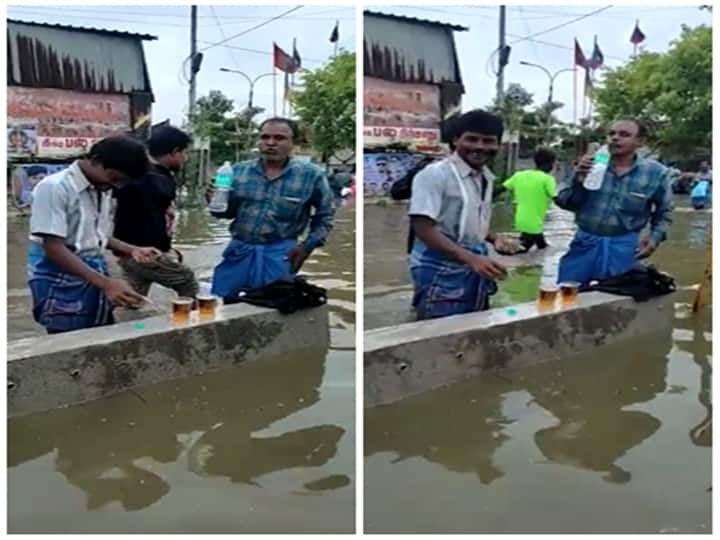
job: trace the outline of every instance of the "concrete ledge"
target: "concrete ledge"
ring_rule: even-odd
[[[364,405],[370,407],[385,404],[474,376],[493,369],[514,368],[546,362],[630,337],[656,331],[671,324],[674,313],[673,294],[638,304],[630,298],[592,292],[579,295],[578,303],[573,306],[556,308],[550,312],[540,312],[536,302],[513,306],[515,313],[509,315],[507,307],[484,312],[405,324],[366,332],[364,338]]]
[[[291,315],[282,315],[275,310],[241,304],[220,307],[218,319],[208,321],[196,321],[185,324],[172,323],[168,315],[64,334],[23,339],[8,343],[8,415],[13,416],[52,409],[105,397],[127,389],[224,368],[309,347],[327,347],[329,343],[328,311],[326,307],[304,310]]]

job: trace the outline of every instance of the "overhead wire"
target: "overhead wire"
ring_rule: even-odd
[[[303,8],[303,5],[299,5],[278,15],[268,19],[265,21],[259,24],[244,30],[241,32],[230,37],[202,48],[197,52],[203,52],[217,46],[219,46],[227,42],[249,33],[282,18],[291,13]]]
[[[97,13],[103,15],[135,16],[140,17],[158,17],[165,18],[172,17],[176,18],[187,19],[187,15],[175,13],[140,12],[116,11],[106,9],[102,10],[63,8],[57,8],[53,6],[33,5],[26,6],[20,5],[9,6],[9,10],[30,10],[44,13],[61,15],[67,13],[88,14]],[[311,20],[313,15],[320,15],[353,9],[352,7],[339,7],[320,11],[307,12],[307,16],[299,17],[287,17],[290,19],[296,19]],[[267,15],[229,15],[224,17],[226,19],[239,20],[243,21],[262,20],[267,19]],[[198,15],[198,19],[211,19],[213,15]],[[338,17],[330,18],[317,18],[317,20],[334,20]],[[199,26],[213,26],[214,22],[208,24]],[[185,6],[172,6],[175,7],[187,7]]]
[[[598,9],[575,18],[571,20],[540,31],[527,36],[525,36],[510,43],[512,45],[534,38],[559,29],[607,10],[614,6],[610,5]]]
[[[220,21],[216,13],[213,5],[209,5],[210,9],[218,28],[221,35],[224,40],[226,37],[224,30]],[[226,52],[227,52],[236,68],[239,70],[241,69],[240,66],[232,49],[226,48]]]
[[[272,56],[274,54],[272,52],[255,49],[241,47],[229,45],[225,44],[220,47],[231,49],[260,54],[268,56]],[[303,62],[307,61],[309,62],[321,64],[325,62],[325,60],[310,58],[303,56]],[[198,40],[199,43],[204,43],[211,44],[212,42],[202,40]]]

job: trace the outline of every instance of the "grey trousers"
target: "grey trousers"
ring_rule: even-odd
[[[175,290],[180,296],[193,298],[197,295],[199,287],[193,271],[180,262],[181,256],[175,249],[162,254],[159,258],[152,262],[146,263],[140,263],[129,257],[118,257],[118,263],[123,271],[125,278],[135,291],[142,295],[147,296],[152,283],[157,283],[165,287]]]

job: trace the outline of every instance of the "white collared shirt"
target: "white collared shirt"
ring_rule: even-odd
[[[30,224],[31,240],[39,243],[43,242],[39,235],[51,235],[64,238],[67,246],[79,256],[93,256],[102,254],[112,234],[111,204],[112,190],[100,191],[92,186],[80,168],[77,160],[71,166],[64,170],[43,179],[35,188],[33,192],[32,212]]]
[[[461,157],[454,153],[449,157],[425,167],[414,179],[409,214],[426,216],[434,221],[441,232],[456,242],[468,245],[473,245],[484,241],[489,232],[494,175],[485,167],[481,173],[469,166]],[[487,182],[483,191],[483,176]],[[454,176],[456,170],[459,177]]]

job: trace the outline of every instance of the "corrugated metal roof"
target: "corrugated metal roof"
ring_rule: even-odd
[[[400,82],[421,82],[437,84],[448,82],[462,84],[453,34],[454,30],[467,30],[466,28],[438,22],[365,11],[364,22],[364,75]]]
[[[136,38],[150,41],[159,39],[156,36],[152,35],[104,29],[92,27],[85,27],[52,23],[44,23],[32,21],[24,21],[16,19],[7,19],[8,25],[12,23],[49,28],[57,28],[65,30],[75,31],[87,33],[92,33],[108,35],[121,36]]]
[[[146,65],[142,41],[154,37],[139,34],[39,23],[30,23],[9,19],[7,31],[7,70],[8,84],[40,88],[60,88],[70,90],[106,93],[152,92]]]
[[[390,14],[372,11],[370,10],[364,10],[364,15],[391,19],[408,22],[414,24],[422,24],[449,28],[456,31],[468,31],[469,28],[444,22],[418,18],[407,16]]]

